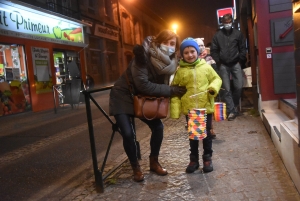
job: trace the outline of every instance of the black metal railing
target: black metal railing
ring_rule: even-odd
[[[59,4],[52,2],[46,2],[46,9],[52,11],[69,17],[74,18],[79,20],[80,18],[80,12],[78,11],[73,10],[67,7],[65,7]]]
[[[69,8],[53,2],[45,2],[45,3],[35,0],[18,0],[20,1],[34,6],[42,8],[48,10],[64,15],[75,19],[80,20],[80,13],[79,9],[77,10],[73,10]],[[78,1],[76,1],[76,4],[78,4]]]
[[[122,165],[124,161],[122,161],[107,173],[104,176],[103,173],[104,169],[108,156],[114,136],[115,132],[119,132],[120,134],[120,131],[116,123],[114,123],[111,119],[98,103],[95,100],[91,94],[102,91],[109,90],[113,87],[112,86],[108,86],[102,88],[82,91],[83,95],[84,93],[86,108],[87,119],[89,134],[90,142],[92,157],[94,174],[96,183],[97,189],[100,193],[104,193],[104,180],[121,165]],[[101,168],[99,170],[98,165],[97,156],[95,143],[95,139],[92,115],[91,106],[90,102],[92,101],[95,105],[105,117],[108,120],[112,127],[112,132],[111,136]],[[141,159],[141,156],[139,146],[138,147],[138,159]],[[135,124],[134,117],[132,117],[133,128],[135,129]],[[138,141],[137,144],[139,144]]]
[[[56,115],[57,111],[57,106],[61,104],[65,105],[65,95],[63,93],[62,88],[63,86],[68,84],[68,85],[71,85],[71,83],[65,83],[63,84],[59,84],[53,85],[53,91],[54,107],[54,112]],[[73,108],[73,102],[71,90],[71,87],[69,86],[68,89],[69,87],[71,98],[70,96],[71,100],[71,105],[70,103],[72,110]],[[58,99],[58,104],[57,102]]]

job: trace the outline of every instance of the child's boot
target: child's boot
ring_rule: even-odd
[[[205,173],[213,171],[213,167],[212,160],[210,154],[207,154],[202,156],[203,160],[203,172],[205,172]]]
[[[186,169],[186,173],[192,173],[198,169],[199,167],[199,156],[190,155],[190,162]]]

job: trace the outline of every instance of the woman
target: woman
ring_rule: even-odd
[[[173,32],[169,30],[164,30],[157,35],[156,37],[150,36],[145,39],[142,46],[140,45],[136,45],[133,50],[135,57],[130,63],[127,69],[116,82],[110,92],[109,109],[109,113],[115,117],[116,123],[120,129],[123,140],[123,146],[131,164],[134,175],[134,181],[144,181],[144,176],[142,172],[138,161],[137,154],[136,135],[131,120],[134,114],[133,101],[129,88],[130,85],[135,94],[140,94],[152,96],[162,96],[166,97],[175,96],[182,96],[186,91],[185,87],[173,86],[169,86],[169,77],[176,71],[177,61],[175,53],[178,49],[178,36]],[[148,125],[152,132],[150,142],[151,151],[149,156],[150,162],[150,170],[161,176],[166,175],[167,173],[166,169],[162,168],[158,161],[159,152],[163,138],[163,125],[160,119],[150,120],[142,119],[140,120]]]

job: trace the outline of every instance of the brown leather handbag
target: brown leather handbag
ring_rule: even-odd
[[[140,95],[136,95],[133,97],[134,105],[134,109],[135,117],[136,117],[149,120],[166,118],[168,114],[169,104],[169,98],[165,97],[153,97]]]
[[[168,97],[154,97],[142,95],[133,95],[133,93],[132,86],[130,85],[128,77],[126,72],[126,78],[129,89],[133,98],[134,106],[134,113],[135,117],[142,119],[146,119],[149,120],[166,118],[168,114],[169,104],[170,101]]]

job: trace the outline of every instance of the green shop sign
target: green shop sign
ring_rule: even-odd
[[[4,35],[13,36],[38,40],[67,44],[79,46],[84,46],[83,25],[79,23],[61,18],[51,15],[40,12],[26,7],[14,6],[6,1],[0,0],[0,35]]]

